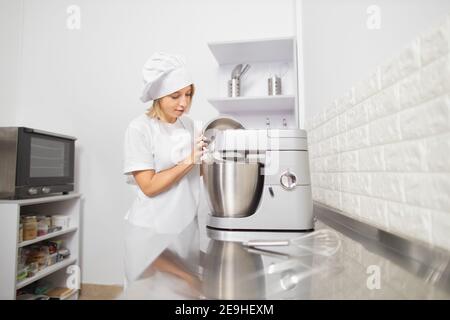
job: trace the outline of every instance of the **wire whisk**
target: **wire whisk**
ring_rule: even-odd
[[[249,240],[243,243],[243,245],[249,247],[272,246],[287,246],[291,245],[304,251],[308,254],[313,254],[330,257],[336,254],[339,250],[341,246],[341,238],[335,231],[328,229],[321,229],[295,238],[283,240]]]

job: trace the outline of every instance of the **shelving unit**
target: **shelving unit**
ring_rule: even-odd
[[[263,127],[271,116],[275,114],[272,123],[277,123],[279,118],[286,119],[281,127],[276,124],[274,128],[299,128],[298,112],[297,57],[296,39],[292,37],[284,37],[280,38],[258,39],[241,41],[213,42],[207,44],[218,65],[218,95],[207,100],[216,108],[220,114],[230,115],[246,124],[252,128]],[[247,63],[251,65],[250,69],[241,81],[241,97],[228,97],[227,90],[227,84],[231,76],[231,72],[236,64]],[[281,76],[282,82],[282,95],[269,96],[267,80],[273,74]]]
[[[6,299],[11,300],[16,299],[17,290],[21,289],[39,280],[44,278],[56,286],[62,287],[66,287],[66,281],[69,275],[65,272],[68,266],[79,266],[80,240],[80,205],[81,195],[77,193],[64,195],[22,200],[0,200],[0,253],[2,258],[0,261],[0,284],[0,299]],[[34,276],[25,279],[17,282],[18,253],[19,249],[49,239],[64,239],[64,247],[70,250],[70,256],[63,260],[38,271]],[[19,226],[21,214],[46,215],[66,215],[70,216],[70,226],[65,229],[19,243]],[[69,298],[72,299],[78,299],[78,291]]]
[[[259,112],[263,111],[268,112],[272,112],[276,111],[281,112],[290,112],[294,109],[295,105],[295,95],[286,95],[284,96],[251,97],[224,98],[210,99],[209,101],[219,112],[224,113],[253,112]]]

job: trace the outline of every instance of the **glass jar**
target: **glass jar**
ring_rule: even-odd
[[[44,224],[48,226],[46,227],[51,227],[51,216],[37,216],[37,219],[38,223]]]
[[[44,222],[42,220],[38,222],[38,236],[43,236],[47,234],[48,232],[48,225]]]
[[[23,231],[23,241],[35,239],[37,237],[38,227],[36,216],[24,216],[22,217]]]

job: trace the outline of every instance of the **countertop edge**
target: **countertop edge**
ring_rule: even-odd
[[[436,247],[427,246],[423,243],[402,237],[398,235],[390,233],[376,227],[354,219],[330,207],[314,202],[314,213],[316,218],[325,224],[358,242],[366,249],[376,254],[383,256],[434,285],[450,292],[450,252]]]

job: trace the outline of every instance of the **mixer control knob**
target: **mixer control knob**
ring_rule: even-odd
[[[287,171],[288,172],[284,172],[280,177],[280,183],[283,188],[287,190],[291,190],[295,188],[296,187],[297,179],[296,175],[294,173]]]

